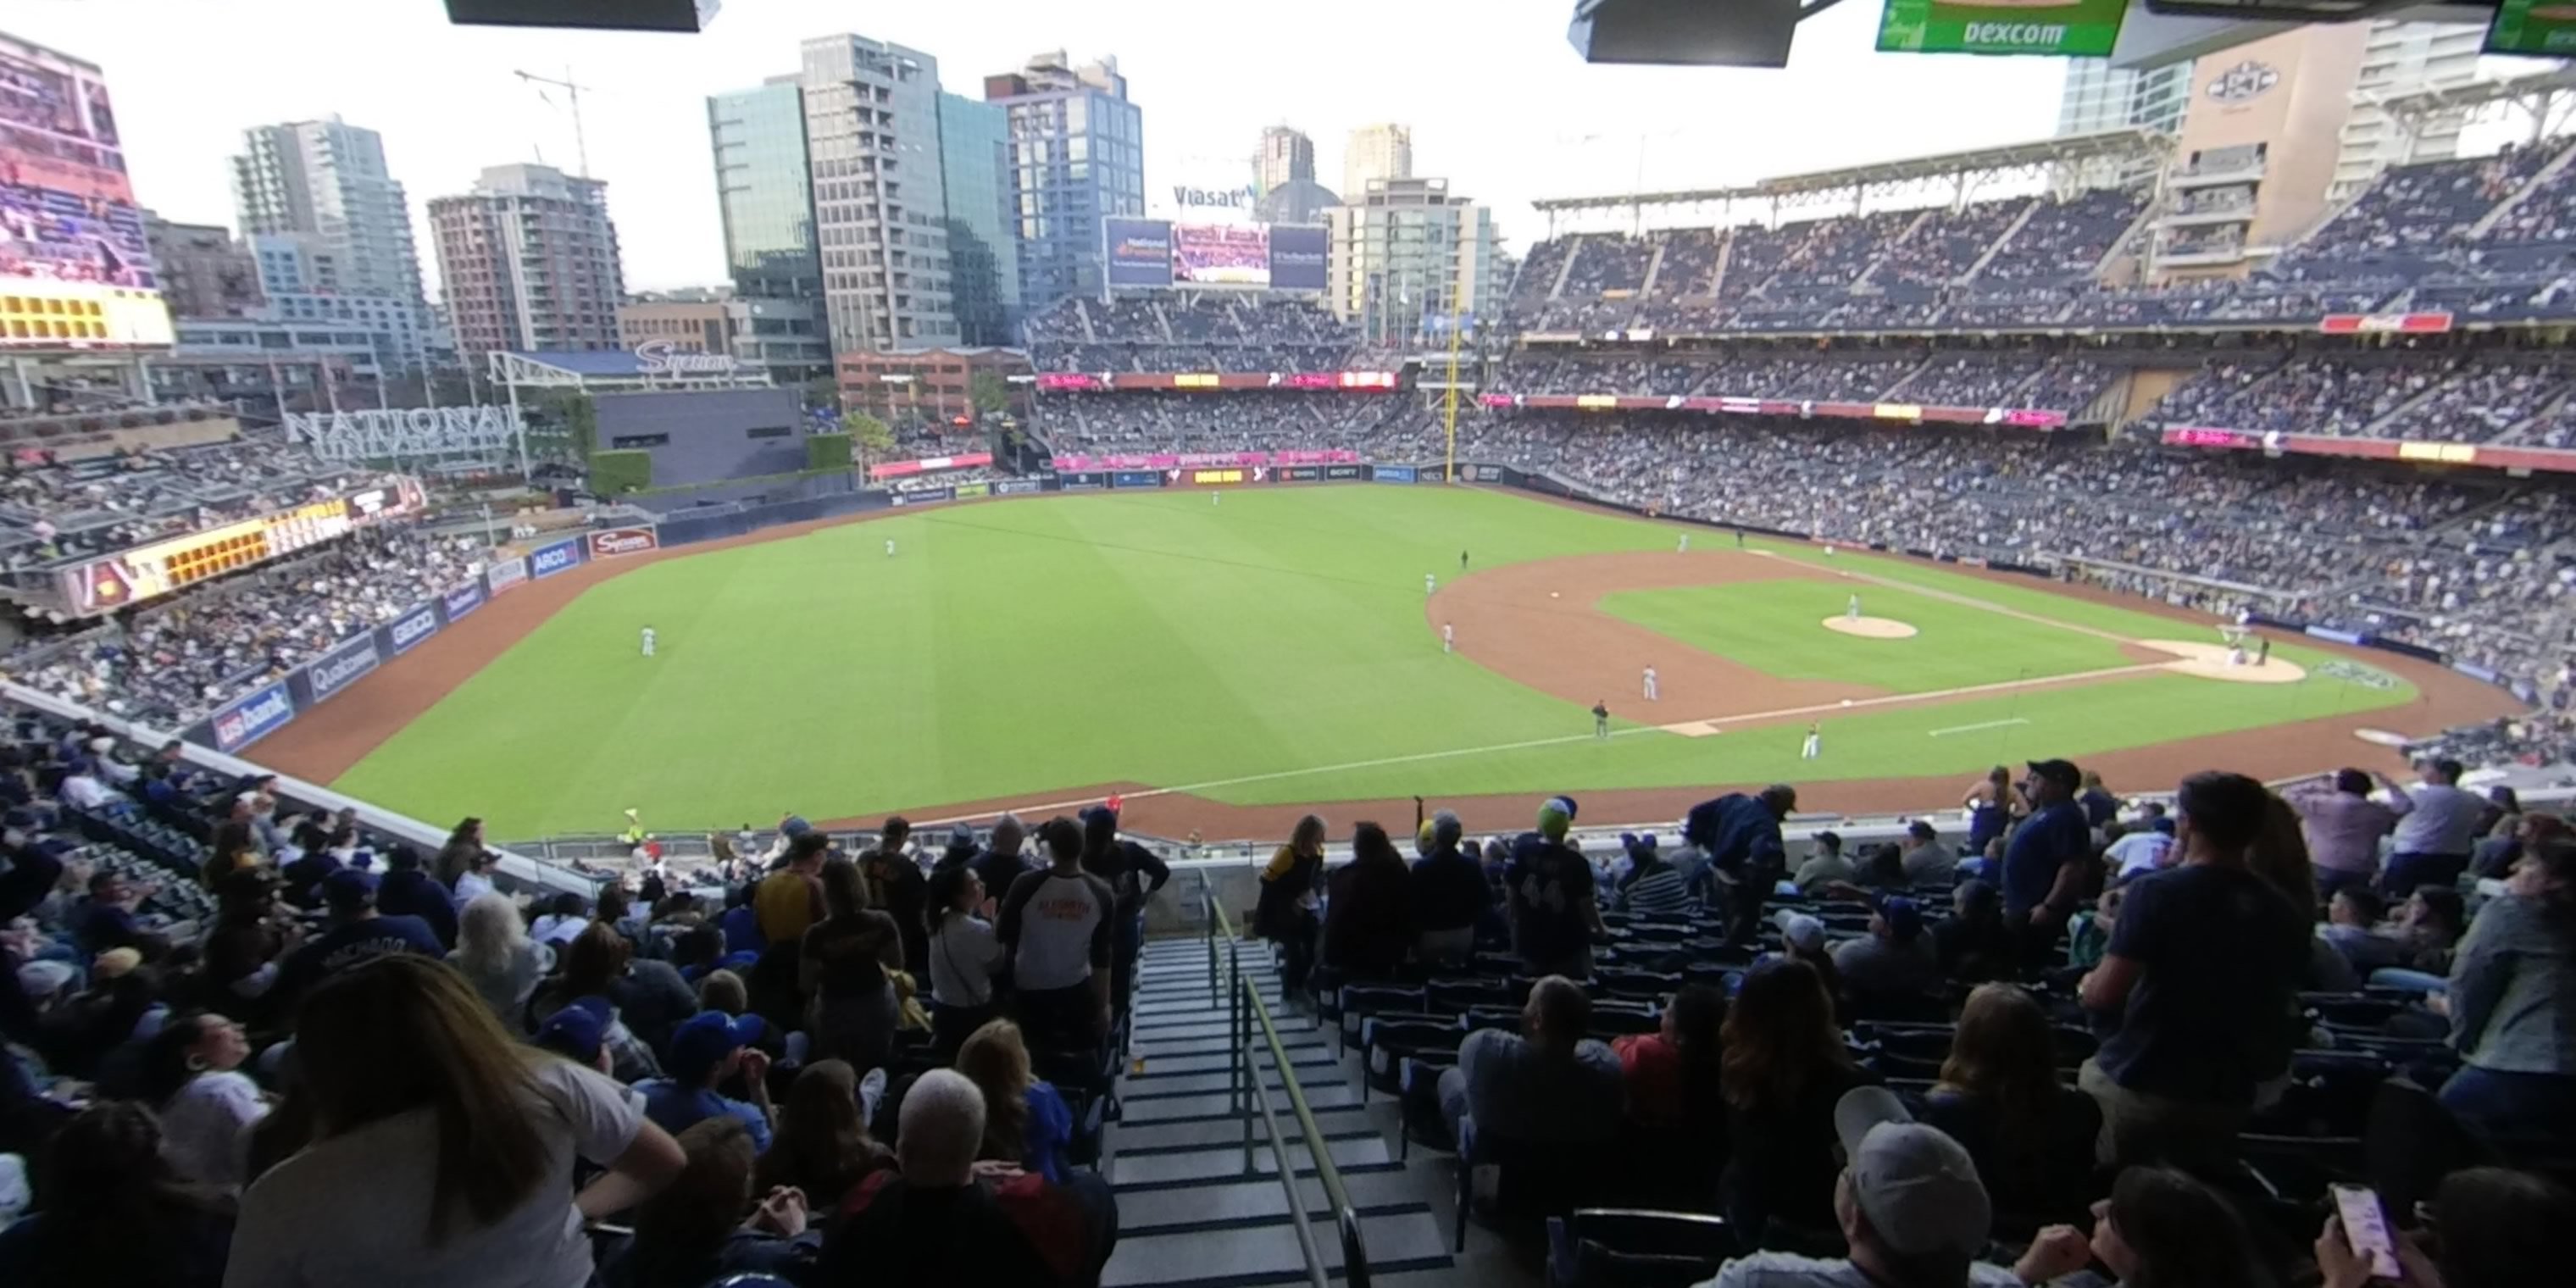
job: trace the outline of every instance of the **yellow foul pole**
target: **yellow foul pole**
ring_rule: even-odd
[[[1457,316],[1453,313],[1451,321],[1451,333],[1448,351],[1444,412],[1444,423],[1446,442],[1446,466],[1443,480],[1452,483],[1456,482],[1456,424],[1458,404],[1458,362],[1463,331]]]

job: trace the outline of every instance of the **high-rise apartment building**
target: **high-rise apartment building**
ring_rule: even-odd
[[[1255,178],[1256,198],[1298,181],[1313,182],[1315,177],[1315,158],[1313,140],[1301,131],[1284,125],[1267,127],[1262,132],[1259,151],[1255,159]]]
[[[1354,130],[1349,136],[1345,152],[1342,196],[1349,202],[1360,203],[1369,192],[1371,181],[1410,179],[1413,174],[1413,153],[1409,126],[1395,124],[1377,124]]]
[[[414,316],[407,332],[419,340],[392,361],[401,368],[426,366],[429,322],[414,232],[403,185],[390,175],[380,134],[336,119],[252,127],[244,132],[245,151],[232,159],[234,197],[243,235],[294,234],[318,239],[337,265],[340,291],[395,302]]]
[[[1467,317],[1498,301],[1507,283],[1491,209],[1449,192],[1445,178],[1374,180],[1364,194],[1328,212],[1327,305],[1378,343],[1402,343],[1437,330],[1451,317]]]
[[[617,235],[607,209],[604,181],[567,175],[547,165],[519,164],[486,168],[471,193],[432,199],[429,209],[440,274],[458,348],[473,364],[494,351],[609,349],[617,346],[616,312],[625,295]]]
[[[251,317],[263,304],[260,277],[250,251],[223,226],[173,223],[148,210],[141,210],[143,229],[157,271],[160,288],[171,313],[178,318],[218,319]]]
[[[1023,308],[1035,311],[1071,294],[1096,294],[1104,288],[1103,217],[1145,214],[1141,109],[1128,100],[1127,83],[1112,57],[1075,67],[1061,50],[1032,57],[1021,70],[985,78],[985,99],[1007,110],[1011,197]]]
[[[803,41],[799,74],[828,333],[835,352],[952,344],[960,338],[953,303],[941,145],[937,59],[927,53],[849,33]]]
[[[2065,59],[2066,77],[2061,93],[2056,133],[2062,136],[2139,126],[2169,134],[2179,132],[2189,101],[2193,67],[2188,60],[2145,70],[2113,68],[2106,59]]]
[[[736,297],[821,300],[823,292],[803,98],[795,77],[774,78],[756,89],[710,96],[706,103],[728,269]]]
[[[2356,194],[2388,165],[2447,159],[2457,154],[2465,112],[2426,116],[2411,134],[2378,103],[2429,88],[2460,86],[2474,79],[2485,36],[2484,24],[2382,21],[2370,23],[2348,115],[2339,134],[2337,163],[2327,196],[2337,202]]]
[[[1003,106],[942,91],[938,98],[942,163],[953,303],[963,343],[978,347],[1010,344],[1020,304],[1018,256],[1010,205],[1008,112]]]

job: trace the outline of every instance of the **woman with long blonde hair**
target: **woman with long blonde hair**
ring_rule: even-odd
[[[986,1103],[986,1130],[980,1158],[1019,1163],[1024,1169],[1059,1184],[1066,1178],[1064,1152],[1071,1142],[1072,1118],[1064,1099],[1050,1083],[1033,1076],[1030,1057],[1019,1027],[1008,1019],[996,1019],[974,1032],[959,1049],[955,1068],[982,1089]]]
[[[313,1143],[259,1177],[245,1193],[226,1277],[241,1284],[400,1282],[584,1288],[594,1272],[583,1220],[627,1210],[670,1183],[685,1162],[673,1138],[645,1119],[624,1088],[589,1070],[515,1042],[460,974],[440,962],[414,955],[386,955],[345,970],[312,991],[299,1009],[294,1059],[313,1112]],[[574,1195],[562,1184],[578,1158],[608,1169]]]
[[[1321,884],[1327,823],[1320,815],[1308,814],[1298,821],[1287,844],[1281,847],[1261,874],[1252,933],[1281,944],[1285,955],[1282,979],[1283,990],[1292,995],[1301,991],[1314,958],[1318,926],[1317,891]]]
[[[458,919],[458,945],[446,956],[505,1026],[518,1030],[527,1000],[553,965],[554,952],[528,938],[524,921],[511,898],[496,891],[478,895],[466,903]]]

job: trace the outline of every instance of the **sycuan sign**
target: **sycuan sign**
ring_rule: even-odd
[[[2107,57],[2114,47],[2129,0],[1887,0],[1876,48],[1884,52],[1951,53]]]

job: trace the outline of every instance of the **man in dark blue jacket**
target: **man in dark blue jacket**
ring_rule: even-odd
[[[416,916],[427,924],[443,945],[452,949],[457,939],[457,914],[448,889],[422,870],[420,853],[407,844],[396,844],[387,852],[387,870],[377,890],[376,907],[386,916]]]
[[[1755,794],[1732,793],[1691,808],[1684,822],[1684,840],[1708,853],[1710,869],[1717,874],[1726,909],[1726,936],[1729,943],[1749,943],[1756,933],[1765,899],[1786,870],[1785,849],[1780,822],[1796,808],[1796,790],[1787,784],[1774,784]]]

